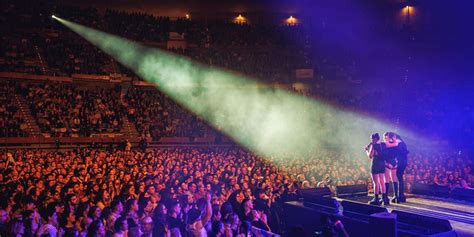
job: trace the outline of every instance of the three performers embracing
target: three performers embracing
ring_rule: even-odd
[[[403,175],[407,165],[407,160],[408,150],[406,144],[400,136],[392,132],[386,132],[384,135],[384,142],[381,142],[379,134],[377,133],[371,135],[371,143],[368,144],[365,149],[368,157],[372,160],[372,165],[371,170],[374,189],[374,198],[368,203],[374,205],[378,205],[382,204],[387,205],[391,202],[401,203],[406,201],[404,193],[404,186]],[[387,194],[390,186],[390,182],[393,184],[394,196],[390,201]]]

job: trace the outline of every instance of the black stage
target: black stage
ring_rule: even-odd
[[[452,199],[439,198],[427,196],[415,195],[410,195],[408,198],[406,203],[396,204],[398,203],[392,203],[386,207],[389,211],[396,210],[407,212],[420,215],[442,219],[448,220],[451,224],[453,228],[459,236],[465,236],[474,237],[474,202],[463,201]],[[335,198],[340,201],[349,200],[366,204],[373,197],[369,196],[364,196],[360,197],[352,197],[344,199]]]
[[[384,207],[390,213],[397,213],[398,232],[398,236],[465,236],[474,237],[474,199],[472,202],[418,195],[409,195],[406,203],[398,204],[394,203]],[[328,205],[334,207],[330,202],[324,201],[320,202],[316,200],[311,201],[309,198],[305,200],[290,202],[286,202],[286,208],[289,225],[298,225],[299,223],[309,232],[317,226],[318,216],[321,213],[332,215],[342,220],[351,236],[373,236],[365,234],[370,228],[368,214],[378,212],[376,207],[370,210],[373,206],[367,204],[372,197],[366,196],[360,196],[341,198],[332,198],[338,203],[335,203],[336,208],[327,207]],[[345,202],[347,207],[354,202],[357,207],[352,214],[344,212]],[[408,223],[405,217],[405,224],[401,219],[401,213],[415,214],[412,216],[408,216]],[[449,231],[443,231],[444,226],[449,226],[453,229]],[[357,213],[358,207],[361,211]],[[314,218],[307,218],[312,215]]]

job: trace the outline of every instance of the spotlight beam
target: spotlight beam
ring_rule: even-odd
[[[54,18],[114,58],[119,62],[134,71],[140,77],[155,84],[157,88],[194,113],[198,115],[242,145],[261,155],[279,157],[297,156],[302,157],[311,157],[315,150],[327,150],[327,146],[350,152],[349,154],[364,157],[363,148],[368,143],[370,134],[374,132],[394,131],[394,126],[372,118],[352,112],[342,111],[322,102],[317,101],[282,90],[270,88],[253,80],[219,69],[208,67],[179,56],[157,49],[147,47],[135,42],[56,17]],[[404,130],[398,130],[405,137],[416,137],[411,132]]]

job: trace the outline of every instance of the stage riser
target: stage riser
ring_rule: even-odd
[[[363,184],[358,184],[360,185],[352,185],[340,186],[336,186],[336,193],[337,197],[344,198],[342,197],[361,196],[367,196],[368,194],[368,192],[367,185]]]
[[[425,184],[415,183],[412,190],[412,193],[422,195],[437,197],[450,198],[469,201],[473,201],[474,199],[474,190],[459,188],[455,188],[451,190],[446,186],[431,185]]]
[[[320,203],[314,205],[322,208],[316,209],[310,208],[311,205],[300,202],[289,202],[284,205],[284,215],[283,219],[287,229],[295,226],[299,226],[303,227],[307,236],[314,236],[314,231],[322,227],[320,223],[320,217],[323,215],[329,215],[341,220],[349,233],[351,237],[358,237],[379,236],[380,230],[377,230],[380,224],[369,215],[380,213],[387,213],[385,208],[347,201],[341,202],[344,210],[344,215],[332,214],[326,211],[333,207],[323,208]],[[406,237],[422,236],[431,237],[452,237],[457,236],[448,221],[425,216],[413,215],[409,213],[402,212],[395,223],[389,228],[383,228],[387,230],[393,229],[394,233],[387,233],[383,236]],[[393,215],[396,215],[395,210]]]

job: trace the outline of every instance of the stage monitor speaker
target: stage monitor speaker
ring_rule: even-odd
[[[397,210],[393,210],[392,213],[396,213],[397,217],[398,226],[400,231],[411,236],[435,236],[439,237],[450,236],[457,236],[450,223],[448,220],[431,217]]]
[[[412,225],[415,224],[416,226],[443,231],[448,231],[452,230],[452,227],[449,221],[444,219],[440,219],[417,214],[415,214],[407,212],[395,210],[391,212],[397,214],[397,220],[399,223],[403,223]]]
[[[370,215],[377,213],[387,212],[387,209],[383,207],[366,204],[350,201],[344,200],[342,203],[343,211],[343,215],[347,217],[356,218],[361,220],[368,221]]]
[[[304,197],[302,198],[309,197],[317,196],[322,197],[329,197],[331,196],[331,192],[329,188],[327,187],[323,187],[325,188],[315,188],[301,189],[301,195]]]
[[[367,196],[368,194],[367,184],[359,184],[357,185],[337,186],[336,187],[336,193],[337,197],[342,197],[361,196]]]
[[[414,183],[412,190],[412,194],[417,194],[424,195],[442,197],[449,197],[450,195],[450,191],[448,187],[446,186],[431,185],[418,183]]]
[[[376,213],[369,216],[369,219],[371,236],[398,237],[397,218],[395,213],[381,212],[383,213]]]

